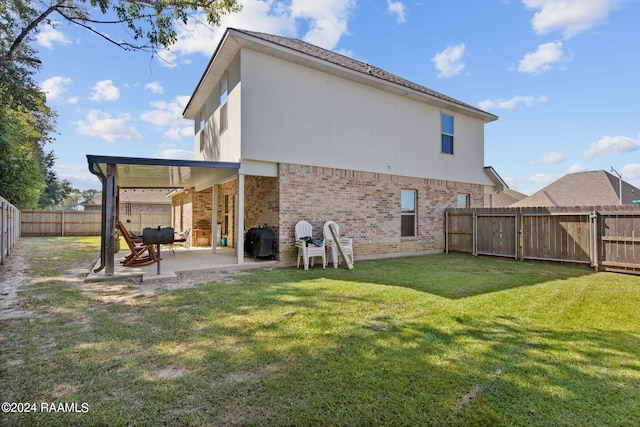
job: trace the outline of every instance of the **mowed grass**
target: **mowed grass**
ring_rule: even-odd
[[[79,238],[22,239],[23,250],[28,250],[32,283],[19,295],[32,317],[0,321],[2,402],[75,402],[88,404],[88,412],[0,414],[1,425],[217,426],[221,425],[388,426],[633,426],[640,421],[640,276],[591,272],[585,269],[452,254],[357,262],[354,270],[328,268],[263,270],[146,297],[104,299],[118,284],[82,284],[62,279],[67,269],[84,264],[87,271],[95,261],[98,242]],[[136,284],[122,283],[120,289],[135,290]],[[86,286],[105,287],[87,293]],[[55,255],[56,262],[45,261]]]

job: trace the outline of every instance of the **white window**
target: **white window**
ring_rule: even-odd
[[[415,190],[401,190],[401,237],[416,237],[416,202],[417,194]]]

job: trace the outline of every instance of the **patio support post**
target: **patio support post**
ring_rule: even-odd
[[[238,178],[238,192],[237,215],[237,222],[236,235],[237,243],[236,247],[237,255],[237,263],[241,265],[244,261],[244,215],[245,193],[244,182],[245,184],[244,175],[239,173]]]
[[[211,189],[212,193],[212,201],[211,205],[212,207],[211,230],[212,238],[211,236],[212,244],[212,252],[214,255],[217,251],[218,237],[217,233],[218,227],[217,213],[218,209],[218,185],[214,184]]]
[[[104,200],[105,204],[104,208],[106,213],[105,218],[106,225],[105,226],[105,276],[113,276],[114,272],[115,244],[116,210],[116,193],[117,189],[116,184],[117,169],[115,164],[107,164],[107,172],[105,186],[105,190],[106,196]]]

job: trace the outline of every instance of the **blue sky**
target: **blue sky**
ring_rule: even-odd
[[[631,0],[263,0],[242,0],[243,12],[222,18],[222,27],[211,29],[196,21],[179,27],[179,42],[169,51],[152,58],[146,53],[124,51],[85,30],[62,23],[42,28],[36,42],[43,64],[37,79],[48,98],[48,104],[58,111],[58,136],[47,148],[56,152],[56,172],[79,189],[99,188],[98,180],[88,172],[85,154],[192,159],[194,125],[180,116],[226,26],[294,37],[361,60],[500,116],[499,120],[485,126],[485,165],[493,166],[511,188],[529,195],[567,173],[615,168],[625,180],[640,188],[640,0]],[[113,37],[118,38],[119,26],[104,28]]]

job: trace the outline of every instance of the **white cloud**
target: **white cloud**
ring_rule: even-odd
[[[640,163],[636,163],[638,164],[630,164],[626,165],[621,168],[621,173],[623,176],[625,180],[631,179],[640,178]],[[640,199],[640,195],[638,195],[638,199]]]
[[[182,117],[182,113],[186,104],[189,100],[189,96],[179,96],[170,101],[153,101],[149,104],[154,108],[141,114],[140,118],[145,121],[159,127],[163,127],[175,125],[181,125],[185,123],[185,121]]]
[[[570,61],[572,56],[564,53],[562,42],[549,42],[538,46],[538,48],[535,52],[526,54],[524,58],[519,61],[518,71],[522,73],[537,74],[551,70],[555,64]]]
[[[402,2],[398,1],[387,0],[388,10],[390,14],[396,15],[396,20],[398,24],[406,22],[406,13],[404,4]]]
[[[291,16],[295,19],[303,19],[308,21],[308,32],[304,35],[302,39],[307,42],[328,49],[334,49],[343,35],[348,33],[347,23],[356,4],[356,0],[327,0],[323,1],[311,0],[292,0],[290,8]]]
[[[157,94],[161,94],[165,91],[164,90],[160,83],[156,81],[155,82],[147,83],[149,84],[145,85],[145,89],[150,90],[152,93]]]
[[[560,175],[554,174],[547,174],[542,173],[527,177],[507,177],[505,180],[509,187],[517,191],[520,191],[526,194],[530,194],[539,190],[554,181],[561,177]]]
[[[170,101],[154,101],[150,103],[152,110],[145,111],[139,118],[160,128],[170,128],[162,135],[171,140],[180,140],[193,135],[193,125],[182,118],[182,113],[190,96],[179,96]]]
[[[561,152],[553,152],[543,156],[540,160],[540,162],[544,164],[557,164],[562,162],[567,159],[566,158],[565,154]]]
[[[166,131],[162,136],[168,139],[168,140],[177,141],[183,140],[184,138],[193,137],[193,126],[191,123],[190,125],[179,127],[173,127]]]
[[[189,160],[193,160],[194,156],[193,151],[189,151],[181,149],[170,148],[166,149],[163,149],[155,153],[153,157],[168,159],[176,159]]]
[[[632,152],[640,149],[640,134],[638,138],[634,139],[634,138],[623,136],[604,136],[602,137],[591,145],[590,149],[584,152],[583,156],[588,158],[603,154],[618,154]]]
[[[568,169],[568,173],[573,173],[584,172],[588,170],[588,168],[577,163],[575,163]]]
[[[114,86],[112,80],[105,80],[99,82],[92,88],[93,92],[92,97],[91,95],[90,100],[96,101],[100,101],[104,100],[109,101],[114,101],[118,100],[120,96],[120,92],[118,88]]]
[[[435,67],[438,72],[438,77],[448,78],[459,74],[464,69],[465,65],[464,61],[462,59],[465,54],[465,44],[460,44],[455,46],[451,46],[436,54],[431,60],[435,63]]]
[[[549,100],[547,96],[540,96],[536,97],[530,96],[522,96],[518,95],[506,100],[503,99],[489,100],[482,101],[478,104],[480,108],[485,110],[498,109],[515,109],[518,105],[522,104],[528,107],[532,107],[538,104],[545,103]]]
[[[57,99],[68,90],[68,86],[72,84],[72,80],[71,77],[55,76],[45,80],[42,84],[42,90],[46,95],[48,100],[53,100]]]
[[[70,44],[71,42],[62,32],[58,31],[55,27],[60,22],[56,21],[52,21],[51,23],[45,24],[41,28],[36,36],[36,39],[39,45],[53,50],[53,43]]]
[[[176,24],[178,39],[169,51],[163,51],[161,55],[165,66],[175,66],[178,60],[188,62],[183,56],[194,54],[200,54],[210,57],[224,33],[226,27],[246,29],[291,37],[298,37],[296,28],[306,26],[307,30],[300,38],[310,43],[329,49],[334,49],[342,36],[348,32],[347,24],[356,5],[356,0],[327,0],[323,1],[305,0],[292,0],[290,4],[274,0],[241,0],[242,12],[222,16],[219,27],[214,28],[206,24],[205,15],[197,15],[186,24]]]
[[[535,31],[540,34],[547,34],[556,30],[562,32],[565,38],[571,38],[602,23],[607,18],[609,14],[620,2],[619,0],[522,0],[527,8],[539,10],[534,15],[531,22]]]
[[[117,117],[113,117],[108,113],[97,110],[91,110],[87,115],[86,120],[76,122],[76,130],[78,134],[104,139],[110,142],[115,142],[120,140],[127,141],[139,141],[144,139],[136,130],[135,127],[129,124],[131,117],[127,114],[122,114]]]
[[[96,176],[89,172],[85,165],[76,165],[60,164],[56,163],[54,166],[54,170],[59,178],[69,180],[74,188],[84,189],[93,188],[99,188],[99,182]]]

